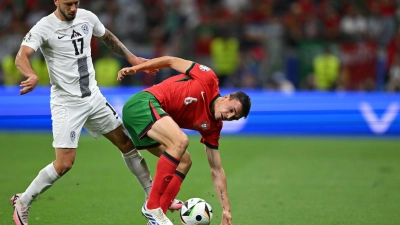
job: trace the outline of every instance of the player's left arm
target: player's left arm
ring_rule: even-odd
[[[232,223],[231,209],[227,189],[227,184],[226,175],[224,170],[222,166],[220,154],[217,149],[213,149],[205,145],[206,154],[211,168],[211,174],[215,190],[220,202],[223,209],[221,225],[231,225]]]
[[[101,38],[101,40],[109,49],[118,54],[124,57],[130,64],[134,66],[145,62],[149,60],[147,59],[139,57],[138,57],[128,50],[124,44],[111,32],[107,29],[105,29],[105,33],[104,34]],[[147,70],[143,72],[145,72],[154,75],[159,70]]]
[[[149,60],[144,63],[131,67],[124,68],[119,71],[117,80],[119,80],[119,81],[127,75],[132,75],[138,72],[141,72],[146,70],[150,70],[166,68],[171,68],[181,73],[185,73],[193,64],[193,62],[191,61],[176,57],[168,56],[161,56],[163,57],[155,58]]]

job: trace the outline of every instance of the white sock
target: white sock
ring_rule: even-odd
[[[152,185],[152,179],[147,164],[145,160],[140,153],[135,149],[125,154],[122,154],[124,160],[127,166],[131,172],[135,175],[142,187],[145,193],[147,199],[148,195],[149,196]]]
[[[31,204],[36,197],[38,195],[42,193],[52,186],[54,182],[58,180],[60,177],[57,173],[53,165],[53,163],[51,163],[42,169],[23,194],[21,195],[20,200],[23,205],[27,206],[31,205]]]

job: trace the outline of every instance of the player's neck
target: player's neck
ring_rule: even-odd
[[[217,97],[211,104],[210,107],[210,111],[213,116],[215,115],[215,109],[217,102],[219,102],[222,98],[221,97]]]

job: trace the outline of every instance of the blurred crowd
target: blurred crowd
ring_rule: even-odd
[[[287,91],[300,90],[317,90],[400,91],[400,0],[199,0],[82,0],[80,7],[90,10],[95,13],[108,29],[112,32],[136,55],[148,58],[170,55],[180,57],[198,62],[213,68],[220,80],[220,87],[237,87]],[[7,85],[16,85],[23,79],[14,66],[14,59],[24,36],[37,21],[56,10],[52,0],[0,0],[0,60],[1,66],[0,83]],[[175,74],[173,70],[163,69],[155,77],[142,74],[128,77],[121,84],[115,81],[117,71],[122,67],[129,66],[125,60],[107,50],[98,38],[94,38],[92,44],[92,55],[99,84],[105,86],[128,85],[151,85]],[[39,51],[32,60],[32,65],[40,77],[40,84],[49,85],[47,67]]]

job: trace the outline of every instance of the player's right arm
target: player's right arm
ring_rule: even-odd
[[[30,57],[34,54],[35,50],[30,47],[24,45],[23,44],[18,52],[15,60],[15,64],[20,73],[27,78],[27,79],[21,82],[19,86],[23,88],[20,90],[20,94],[22,95],[32,91],[36,86],[39,80],[38,76],[34,70],[33,69],[29,60]]]
[[[222,166],[220,154],[218,150],[212,148],[205,145],[206,154],[211,170],[211,174],[215,190],[219,200],[223,209],[221,223],[221,225],[232,225],[232,220],[231,209],[228,195],[227,186],[227,181],[225,172]]]
[[[171,68],[181,73],[184,73],[192,66],[193,62],[188,60],[182,59],[177,57],[167,56],[162,56],[164,57],[155,58],[147,61],[138,65],[131,67],[124,68],[119,71],[117,80],[120,81],[124,76],[128,75],[132,75],[138,72],[143,72],[147,70],[152,70],[164,68]]]

